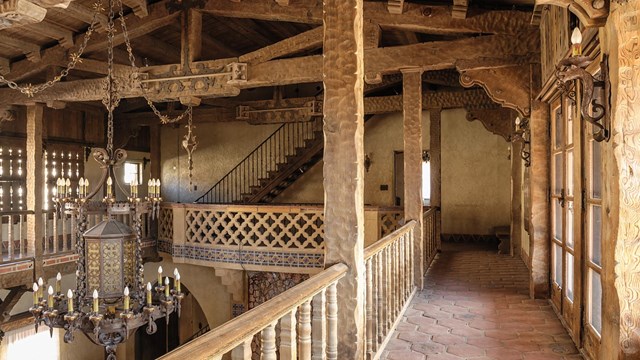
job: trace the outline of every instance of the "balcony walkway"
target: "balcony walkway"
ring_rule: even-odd
[[[496,251],[463,245],[443,244],[444,250],[434,262],[426,277],[425,289],[416,294],[382,355],[382,359],[403,360],[426,359],[430,360],[489,359],[503,360],[520,359],[533,360],[582,359],[562,325],[546,300],[531,300],[528,295],[527,269],[520,259],[497,254]]]

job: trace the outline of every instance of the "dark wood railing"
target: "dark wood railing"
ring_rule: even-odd
[[[322,136],[322,118],[317,118],[312,121],[285,123],[260,144],[235,167],[222,178],[202,196],[196,200],[196,203],[236,203],[245,202],[273,179],[277,178],[277,173],[282,171],[305,150],[310,141],[316,140],[318,136]]]

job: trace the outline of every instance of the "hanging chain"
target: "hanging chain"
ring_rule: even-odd
[[[163,114],[160,112],[142,87],[142,83],[138,81],[140,77],[140,72],[135,62],[135,57],[133,53],[128,31],[124,17],[122,0],[115,0],[118,6],[121,26],[125,44],[131,66],[133,70],[132,80],[137,83],[148,105],[156,116],[159,118],[162,124],[175,123],[181,121],[191,110],[192,106],[190,106],[181,114],[173,118]]]
[[[109,0],[109,13],[107,27],[107,38],[108,42],[107,53],[107,60],[108,66],[106,90],[107,90],[107,95],[102,101],[105,106],[106,106],[108,114],[107,135],[107,145],[106,150],[109,155],[113,157],[113,112],[119,102],[119,95],[117,94],[116,83],[113,74],[113,62],[114,55],[113,51],[114,45],[115,28],[114,19],[114,0]]]
[[[189,191],[191,192],[193,189],[193,157],[193,153],[197,147],[198,143],[194,134],[193,136],[193,129],[196,129],[193,125],[192,113],[192,109],[193,108],[189,107],[186,112],[188,116],[188,123],[186,127],[188,131],[183,140],[182,145],[187,152],[188,156],[189,184]]]
[[[83,41],[77,52],[71,54],[66,68],[61,71],[59,75],[55,76],[53,79],[41,84],[35,85],[29,84],[22,86],[13,81],[6,79],[4,76],[0,75],[0,84],[6,84],[10,89],[17,90],[29,97],[33,97],[37,93],[44,91],[68,76],[69,72],[75,68],[77,64],[82,62],[81,57],[86,48],[91,35],[96,31],[95,28],[98,23],[97,16],[104,10],[100,1],[93,4],[94,13],[89,27],[84,36]]]

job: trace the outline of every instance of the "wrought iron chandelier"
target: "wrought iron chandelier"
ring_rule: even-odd
[[[113,149],[114,109],[119,105],[118,85],[113,75],[113,54],[115,30],[114,20],[116,9],[120,16],[125,42],[134,71],[134,81],[139,78],[123,17],[122,0],[110,0],[107,29],[108,45],[108,70],[103,103],[107,109],[107,148],[93,150],[92,156],[100,165],[102,172],[100,183],[90,191],[88,180],[80,179],[75,196],[69,179],[58,179],[53,201],[59,213],[71,214],[76,220],[76,249],[79,256],[77,263],[75,291],[70,289],[63,295],[61,287],[61,277],[59,273],[55,285],[46,287],[42,279],[33,285],[33,305],[30,310],[34,317],[36,330],[42,324],[48,326],[52,335],[54,327],[64,329],[64,342],[73,342],[75,332],[79,330],[95,343],[105,347],[108,360],[116,360],[115,349],[140,327],[146,326],[146,332],[151,335],[157,331],[156,321],[164,316],[168,325],[170,314],[176,311],[180,315],[181,300],[185,297],[181,290],[180,275],[176,270],[174,274],[175,281],[173,289],[167,276],[162,282],[162,267],[158,269],[158,283],[154,289],[150,283],[144,283],[142,251],[142,213],[150,212],[154,219],[158,213],[161,200],[159,179],[151,179],[148,183],[148,197],[139,198],[139,184],[135,181],[131,183],[130,192],[126,201],[116,201],[114,186],[118,184],[114,169],[122,165],[128,156],[124,149]],[[190,130],[192,107],[173,120],[161,115],[147,98],[148,103],[163,122],[175,122],[188,114]],[[106,214],[106,219],[88,230],[88,214]],[[124,223],[118,221],[113,217],[128,213],[132,219],[133,229]],[[92,200],[104,186],[105,197],[101,200]],[[102,9],[97,3],[94,8],[98,14]],[[93,24],[86,34],[92,32]],[[78,55],[73,61],[80,61]]]

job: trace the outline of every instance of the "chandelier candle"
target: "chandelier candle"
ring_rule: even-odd
[[[159,266],[158,271],[157,269],[158,274],[157,281],[159,287],[163,286],[162,285],[162,276],[163,270],[162,266]]]
[[[37,283],[34,283],[33,286],[33,303],[34,307],[38,305],[39,301],[39,295],[38,297],[39,289]]]
[[[181,288],[180,275],[178,272],[175,277],[175,285],[176,293],[179,294],[181,293]]]
[[[43,279],[40,277],[38,280],[38,295],[39,299],[42,299],[43,297],[43,288],[44,282],[43,284]]]
[[[97,290],[94,290],[93,293],[93,311],[94,313],[98,313],[99,311],[99,295]]]
[[[152,305],[152,298],[151,289],[152,287],[150,282],[148,282],[146,289],[146,298],[147,306],[151,307],[150,306]]]
[[[129,311],[130,298],[129,293],[129,288],[127,287],[125,287],[124,292],[124,311],[127,312]]]
[[[56,276],[56,285],[55,292],[58,296],[59,295],[61,294],[61,279],[62,277],[60,272],[58,272]]]
[[[48,291],[48,300],[47,304],[49,309],[52,309],[54,306],[53,295],[54,291],[52,286],[49,286]]]
[[[113,181],[111,177],[112,176],[109,176],[106,182],[107,188],[106,190],[107,198],[111,198],[112,196],[112,189]]]
[[[572,50],[572,56],[581,56],[582,54],[582,35],[580,30],[577,26],[573,31],[571,36]]]

